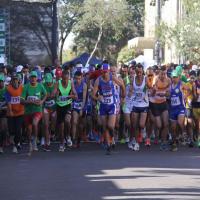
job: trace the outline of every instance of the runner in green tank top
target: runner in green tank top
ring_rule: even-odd
[[[54,93],[56,94],[57,114],[57,122],[59,131],[60,139],[60,145],[59,150],[60,152],[64,152],[65,148],[64,145],[65,135],[68,139],[69,138],[71,134],[70,133],[71,111],[71,107],[72,99],[76,99],[77,97],[73,82],[69,79],[69,72],[67,71],[63,71],[62,74],[62,79],[57,82],[55,88]],[[64,132],[65,129],[65,134]]]
[[[56,124],[56,103],[55,96],[53,93],[53,92],[55,89],[55,85],[56,85],[53,79],[53,77],[51,73],[46,73],[44,77],[44,81],[43,85],[47,92],[47,98],[45,102],[44,101],[43,119],[43,126],[44,130],[43,133],[45,138],[45,142],[43,146],[43,150],[46,151],[50,151],[50,138],[51,132],[54,136]]]

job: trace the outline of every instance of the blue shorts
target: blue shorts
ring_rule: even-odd
[[[132,111],[132,112],[137,113],[148,113],[148,111],[149,107],[137,107],[133,106]]]
[[[116,108],[116,104],[107,105],[105,104],[100,104],[99,111],[99,115],[103,116],[104,115],[112,115],[116,114],[117,109]]]
[[[172,108],[174,109],[170,108],[169,116],[170,120],[178,121],[177,120],[179,115],[185,115],[185,108],[180,108],[176,109]]]

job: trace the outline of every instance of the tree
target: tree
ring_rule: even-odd
[[[129,49],[127,45],[123,48],[122,48],[118,55],[117,61],[118,60],[119,61],[123,61],[125,63],[129,61],[135,57],[135,50],[133,49]]]
[[[74,0],[62,0],[62,3],[60,4],[59,15],[59,25],[60,35],[59,39],[60,47],[59,53],[60,59],[61,64],[62,62],[63,48],[67,37],[72,30],[75,25],[78,21],[82,13],[80,8],[81,8],[83,1],[84,0],[78,0],[80,1]]]
[[[186,57],[188,60],[199,62],[200,60],[200,27],[200,1],[198,0],[184,0],[183,3],[184,10],[184,14],[180,20],[175,26],[171,27],[165,23],[162,23],[160,27],[158,28],[157,33],[160,34],[161,42],[162,40],[163,45],[166,44],[170,47],[171,43],[175,44],[178,55],[179,54]]]
[[[120,34],[116,34],[115,30],[114,30],[110,28],[104,28],[104,30],[95,53],[96,56],[107,59],[114,63],[115,63],[118,56],[119,51],[126,45],[127,45],[128,40],[138,36],[142,36],[144,31],[143,19],[144,13],[144,0],[126,0],[126,9],[125,11],[127,15],[124,26],[123,25],[121,31],[120,29]],[[96,43],[97,37],[99,32],[99,28],[95,26],[90,26],[88,32],[88,29],[79,29],[75,31],[74,31],[76,36],[75,39],[75,45],[77,48],[78,54],[84,51],[91,52],[92,52],[93,49]]]
[[[127,23],[128,19],[131,15],[127,12],[128,8],[128,4],[127,4],[126,0],[115,0],[111,1],[107,0],[85,0],[83,4],[83,14],[81,18],[76,27],[75,31],[79,32],[79,33],[83,32],[87,32],[94,35],[94,30],[97,31],[96,39],[95,40],[94,47],[87,62],[88,63],[95,52],[101,40],[104,33],[109,31],[113,33],[113,37],[118,38],[122,33],[123,28],[127,26]]]

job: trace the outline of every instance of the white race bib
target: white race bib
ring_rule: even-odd
[[[37,100],[38,100],[40,99],[36,96],[28,96],[27,99],[28,101],[32,101],[33,102]]]
[[[179,97],[171,97],[171,105],[173,106],[177,106],[181,104]]]
[[[82,107],[82,102],[74,102],[73,106],[75,109],[79,109],[79,111]]]
[[[62,102],[65,102],[69,99],[68,96],[59,96],[59,100]]]
[[[45,106],[47,107],[51,107],[55,105],[55,101],[53,100],[48,100],[50,101],[45,101]]]
[[[103,103],[106,104],[113,104],[114,102],[113,101],[113,97],[112,96],[110,97],[103,97]]]
[[[135,95],[135,99],[134,100],[138,102],[142,101],[143,99],[142,100],[143,96],[143,93],[141,92],[136,92]]]
[[[16,96],[18,97],[11,97],[11,104],[20,104],[20,96]]]

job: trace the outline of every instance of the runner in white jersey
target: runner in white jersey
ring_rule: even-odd
[[[132,142],[134,151],[138,151],[139,149],[139,145],[137,137],[141,130],[145,128],[147,116],[149,105],[148,93],[147,88],[147,80],[143,73],[143,67],[141,64],[137,64],[136,69],[136,75],[134,79],[132,84],[133,88],[133,108],[131,116],[131,120],[135,137],[136,137],[136,143],[133,142],[135,141],[130,141],[130,143]]]

